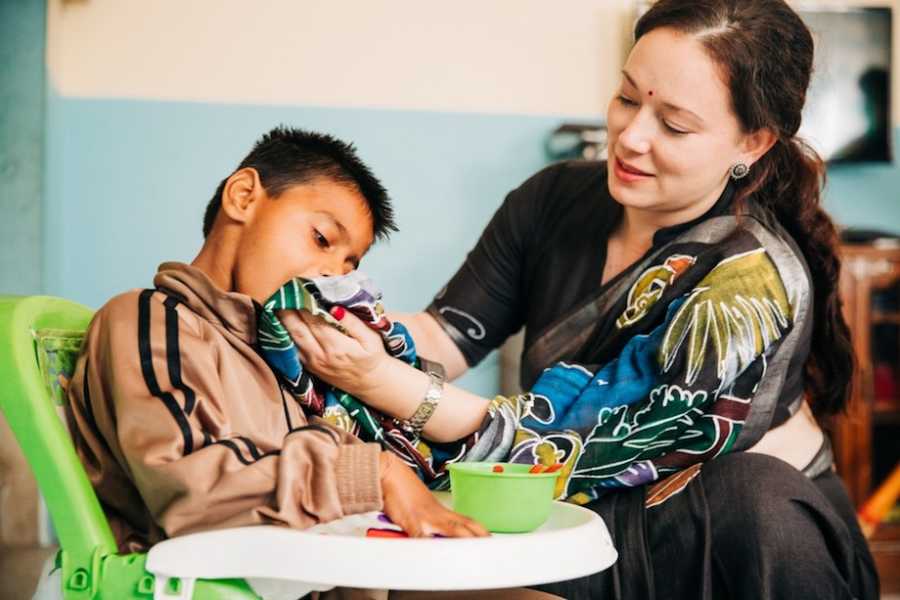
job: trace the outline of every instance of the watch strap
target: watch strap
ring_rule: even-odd
[[[430,381],[424,397],[414,413],[404,424],[406,430],[418,437],[426,424],[433,414],[442,397],[445,374],[443,366],[439,363],[420,358],[420,365],[422,369],[429,377]]]

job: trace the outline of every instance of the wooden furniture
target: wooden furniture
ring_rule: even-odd
[[[900,248],[881,248],[871,245],[844,245],[841,250],[843,261],[841,284],[845,315],[852,334],[857,365],[847,414],[836,421],[832,433],[837,471],[844,481],[854,505],[858,508],[900,460]],[[869,542],[879,570],[884,593],[900,592],[900,523],[882,523]]]

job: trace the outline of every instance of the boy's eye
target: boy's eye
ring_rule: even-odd
[[[328,240],[317,230],[313,229],[314,237],[317,244],[322,248],[329,248],[330,244]]]

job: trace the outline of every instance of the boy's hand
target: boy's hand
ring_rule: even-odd
[[[390,358],[385,349],[382,337],[349,311],[337,307],[332,310],[332,315],[339,320],[349,335],[345,335],[323,320],[305,311],[293,310],[278,311],[277,316],[297,345],[303,366],[332,385],[351,393],[356,393],[366,388],[377,374],[382,363]]]
[[[424,537],[438,534],[449,537],[479,537],[488,536],[489,532],[479,523],[445,508],[431,493],[408,466],[392,453],[385,451],[380,456],[381,479],[383,495],[383,511],[395,524],[399,526],[411,537]]]

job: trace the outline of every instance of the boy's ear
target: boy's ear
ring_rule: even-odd
[[[245,167],[232,174],[227,180],[222,193],[222,204],[221,209],[230,220],[240,223],[247,223],[252,219],[265,194],[258,172],[253,167]]]

